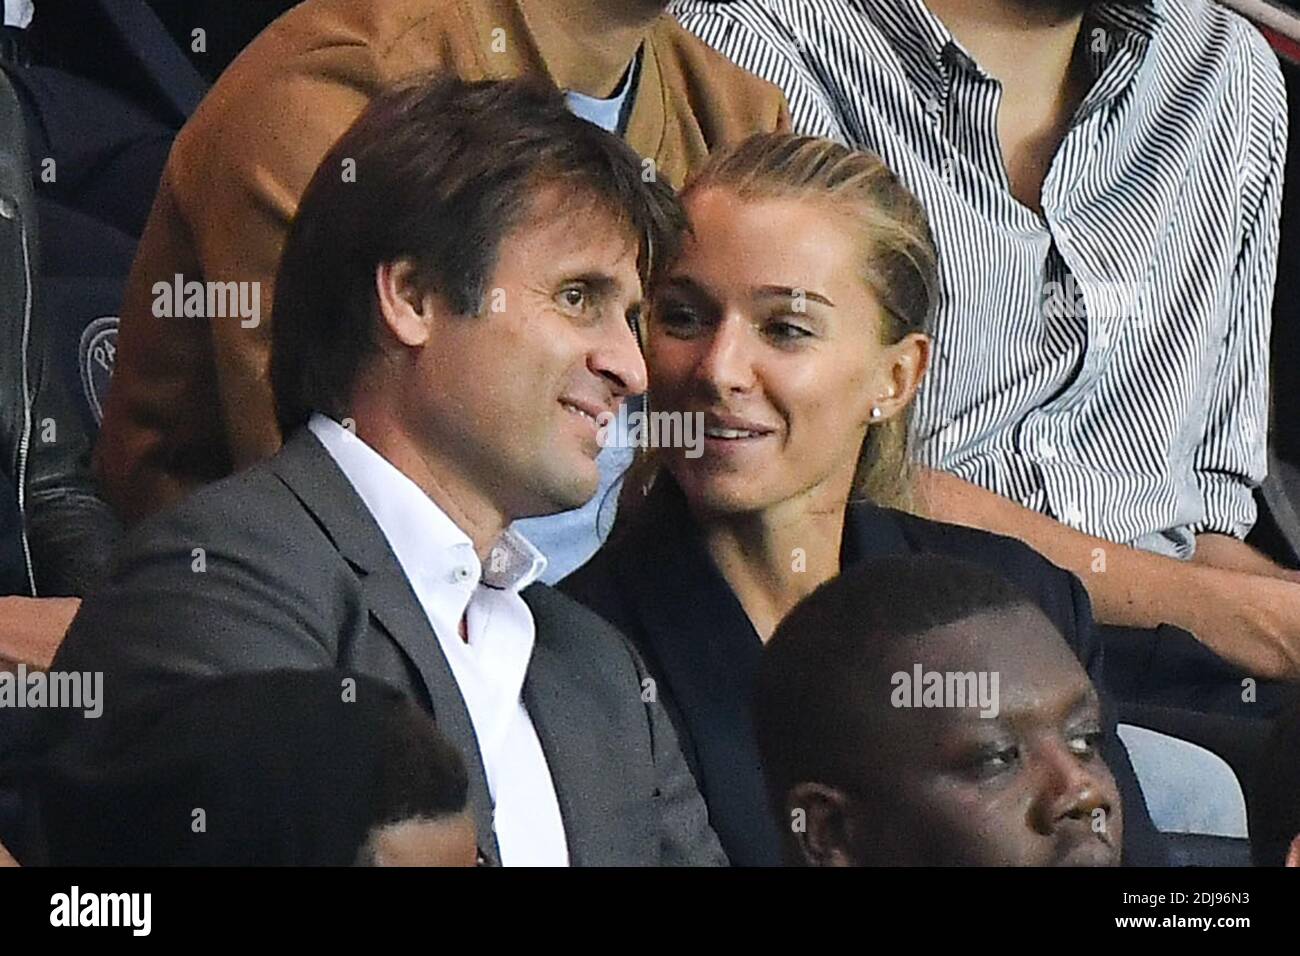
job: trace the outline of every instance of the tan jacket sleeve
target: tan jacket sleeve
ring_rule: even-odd
[[[119,360],[106,412],[96,463],[108,497],[128,520],[157,509],[194,487],[274,453],[280,445],[268,376],[275,274],[286,233],[299,199],[322,157],[367,105],[378,86],[365,47],[337,46],[297,56],[295,64],[235,76],[231,84],[218,86],[182,133],[173,150],[128,283],[119,335]],[[245,300],[259,306],[253,316],[158,317],[155,283],[172,285],[177,274],[185,281],[246,283]]]

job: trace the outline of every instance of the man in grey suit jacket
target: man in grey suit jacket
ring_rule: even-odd
[[[490,863],[601,865],[726,863],[671,726],[636,654],[616,629],[536,579],[545,559],[507,526],[516,518],[577,507],[593,494],[598,479],[596,418],[644,387],[645,370],[631,325],[656,258],[676,247],[684,221],[670,188],[643,180],[641,161],[619,139],[571,115],[557,94],[516,81],[472,84],[447,79],[415,83],[378,97],[326,157],[301,202],[277,275],[272,378],[287,442],[278,456],[207,488],[138,527],[118,554],[107,586],[86,600],[54,665],[57,670],[104,672],[104,708],[121,707],[190,676],[265,669],[346,667],[379,677],[423,702],[466,758],[482,856]],[[67,716],[55,733],[75,733],[80,717]]]

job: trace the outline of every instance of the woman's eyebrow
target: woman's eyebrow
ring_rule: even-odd
[[[810,299],[828,306],[834,308],[835,304],[827,297],[811,290],[775,285],[762,285],[755,290],[755,298],[767,298],[778,297],[784,299]]]

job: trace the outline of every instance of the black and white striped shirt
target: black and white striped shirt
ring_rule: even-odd
[[[1262,37],[1240,17],[1204,0],[1100,0],[1089,9],[1081,39],[1090,52],[1095,80],[1055,158],[1043,187],[1041,216],[1014,199],[1001,157],[996,125],[1000,89],[920,0],[742,0],[729,4],[679,0],[671,8],[686,27],[739,64],[784,88],[798,129],[876,151],[921,199],[930,215],[940,254],[943,292],[935,329],[936,358],[915,410],[919,458],[1084,531],[1165,554],[1188,558],[1200,531],[1244,536],[1256,518],[1251,490],[1266,474],[1269,316],[1274,282],[1286,128],[1284,87],[1277,61]]]

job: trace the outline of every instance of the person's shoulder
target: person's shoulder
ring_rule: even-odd
[[[1284,97],[1284,84],[1278,59],[1264,35],[1249,21],[1239,13],[1211,0],[1156,0],[1155,7],[1157,19],[1156,45],[1165,69],[1176,69],[1185,77],[1195,77],[1198,85],[1205,86],[1208,79],[1237,73]]]
[[[127,534],[119,547],[115,564],[146,560],[177,549],[191,551],[196,562],[211,554],[238,552],[267,567],[302,568],[299,563],[320,539],[319,529],[275,472],[272,458],[199,488],[171,506],[144,519]],[[294,563],[283,563],[292,556]]]
[[[226,68],[177,137],[169,169],[184,161],[206,171],[214,159],[224,158],[233,165],[243,165],[243,157],[297,153],[295,143],[304,139],[315,148],[329,143],[342,133],[368,102],[388,84],[409,73],[436,69],[450,46],[447,37],[462,29],[462,13],[456,0],[385,0],[381,3],[346,0],[316,0],[293,7],[263,30]],[[312,150],[308,173],[320,157]]]
[[[438,39],[465,29],[461,0],[384,0],[380,2],[358,2],[354,0],[313,0],[292,7],[257,36],[233,62],[226,74],[238,78],[240,72],[258,66],[267,69],[284,68],[299,58],[319,55],[332,49],[366,50],[377,63],[400,54],[405,44],[414,43],[435,47]]]
[[[706,94],[706,99],[691,98],[702,109],[713,109],[740,119],[755,131],[775,129],[785,103],[785,96],[777,86],[742,67],[678,22],[672,15],[664,14],[656,23],[651,34],[667,86],[679,81],[688,91]]]
[[[580,592],[575,593],[569,584],[573,576],[556,586],[537,582],[524,589],[520,594],[532,610],[540,633],[543,627],[553,628],[559,636],[584,640],[626,642],[622,632],[596,609],[582,599]]]
[[[691,33],[706,40],[711,46],[729,51],[732,46],[760,39],[779,50],[796,47],[798,43],[792,24],[778,14],[770,5],[754,0],[739,0],[733,3],[720,4],[709,0],[673,0],[668,7],[668,14]]]
[[[612,611],[616,606],[616,595],[611,578],[608,603],[594,602],[590,604],[562,584],[559,588],[536,582],[521,592],[533,615],[537,631],[537,639],[590,662],[606,674],[621,672],[643,674],[645,666],[635,644],[611,618],[617,617]]]
[[[616,569],[616,556],[613,548],[607,545],[600,549],[583,565],[555,584],[555,589],[563,595],[604,618],[612,620],[616,617],[620,602],[618,598],[619,588]]]
[[[909,543],[918,551],[941,553],[953,557],[974,561],[1008,571],[1022,569],[1041,574],[1047,582],[1068,583],[1070,572],[1058,566],[1031,546],[1017,538],[982,529],[942,521],[910,513],[883,508],[896,521]]]
[[[1003,578],[1019,588],[1048,615],[1072,644],[1078,639],[1079,621],[1090,613],[1085,590],[1073,572],[1056,564],[1028,544],[1013,537],[963,525],[954,524],[906,513],[890,512],[898,522],[904,537],[915,552],[940,554],[996,570]]]

